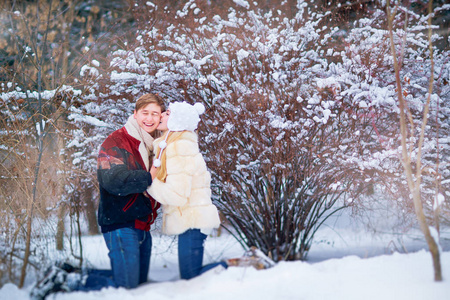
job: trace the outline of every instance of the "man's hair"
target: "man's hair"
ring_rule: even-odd
[[[153,103],[161,107],[161,111],[164,112],[166,109],[164,101],[162,97],[157,94],[147,93],[149,94],[145,94],[138,98],[136,102],[135,109],[136,112],[143,108],[149,104]]]

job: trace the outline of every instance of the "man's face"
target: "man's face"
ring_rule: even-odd
[[[154,103],[150,103],[144,107],[139,110],[134,112],[134,117],[136,120],[139,126],[148,133],[153,133],[156,129],[160,122],[161,112],[161,107],[158,105]]]
[[[168,130],[167,124],[170,113],[170,109],[167,109],[166,111],[161,114],[160,123],[157,128],[159,130],[164,131]]]

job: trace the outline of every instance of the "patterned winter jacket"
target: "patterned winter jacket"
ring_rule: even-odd
[[[211,200],[211,191],[210,187],[211,177],[198,146],[198,139],[196,133],[189,131],[184,131],[180,139],[168,144],[166,150],[166,162],[167,174],[166,181],[163,182],[155,178],[152,184],[146,191],[153,197],[162,204],[163,218],[162,230],[165,234],[174,235],[178,235],[189,229],[199,229],[205,233],[220,226],[220,221],[217,209]],[[154,145],[158,144],[160,140],[155,140]]]
[[[98,157],[97,174],[100,190],[100,201],[98,211],[98,220],[102,233],[125,227],[132,227],[148,231],[157,216],[157,210],[160,205],[153,198],[149,198],[143,194],[152,182],[151,175],[147,170],[146,163],[148,166],[148,152],[139,139],[140,138],[135,126],[130,126],[131,117],[126,125],[120,129],[114,132],[103,142]],[[147,160],[145,163],[143,159],[147,154]]]

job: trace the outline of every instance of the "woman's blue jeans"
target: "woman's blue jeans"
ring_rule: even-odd
[[[213,263],[203,266],[204,242],[207,236],[198,229],[190,229],[183,233],[178,236],[178,255],[180,275],[181,279],[190,279],[199,275],[211,269],[221,265],[225,268],[227,268],[227,264],[223,261],[221,262]]]
[[[147,281],[149,271],[152,243],[152,239],[149,232],[133,228],[122,228],[102,234],[109,250],[108,255],[110,259],[112,270],[102,270],[90,269],[87,273],[88,275],[85,284],[80,283],[75,289],[81,291],[99,290],[110,286],[115,287],[134,288]]]

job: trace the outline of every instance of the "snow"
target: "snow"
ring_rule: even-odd
[[[242,60],[246,58],[250,55],[250,52],[247,51],[243,49],[239,49],[241,50],[238,50],[236,54],[238,58],[238,60]]]
[[[438,194],[437,195],[433,205],[433,210],[435,211],[445,202],[445,198],[443,194],[440,193]]]
[[[214,55],[208,55],[203,58],[199,60],[195,59],[191,59],[190,62],[194,65],[198,67],[202,67],[201,66],[206,64],[208,60],[209,59]]]
[[[276,27],[269,26],[272,17],[247,14],[256,18],[248,21],[231,9],[228,18],[223,20],[218,16],[211,17],[216,24],[205,24],[203,29],[215,25],[213,38],[205,41],[205,45],[216,45],[210,49],[201,49],[196,52],[185,35],[178,36],[175,29],[169,29],[162,40],[173,40],[171,50],[159,50],[158,72],[154,75],[149,71],[153,50],[139,47],[131,51],[117,50],[111,63],[114,68],[109,79],[118,84],[111,87],[111,95],[119,95],[132,89],[134,94],[152,86],[161,86],[167,93],[177,95],[168,84],[181,78],[192,78],[202,85],[212,81],[221,92],[211,103],[223,103],[225,108],[231,98],[248,93],[251,88],[227,75],[242,70],[233,68],[227,53],[235,52],[240,68],[253,58],[267,57],[271,76],[267,77],[280,90],[287,87],[285,70],[295,71],[295,83],[308,92],[295,96],[299,103],[306,101],[312,106],[321,104],[324,108],[315,110],[311,117],[317,122],[325,123],[336,116],[332,112],[333,104],[325,101],[313,93],[308,99],[309,92],[315,90],[313,80],[319,89],[331,88],[342,99],[359,108],[391,107],[396,112],[395,91],[391,69],[386,67],[392,64],[390,55],[381,56],[379,65],[365,65],[364,59],[375,61],[378,49],[383,49],[386,31],[374,22],[380,18],[363,19],[349,32],[339,31],[350,46],[341,53],[326,48],[328,38],[319,38],[326,27],[317,28],[322,19],[318,15],[311,21]],[[307,261],[281,262],[271,269],[260,271],[249,268],[216,269],[190,281],[179,280],[178,276],[175,240],[154,232],[152,263],[149,276],[150,282],[134,290],[106,289],[98,292],[58,294],[50,299],[158,299],[306,299],[378,299],[412,300],[419,299],[450,299],[450,240],[448,232],[439,236],[435,228],[430,227],[435,240],[441,239],[441,260],[444,282],[434,282],[431,256],[420,232],[396,233],[377,232],[373,234],[360,229],[324,226],[317,232]],[[230,235],[224,234],[219,237],[210,237],[206,243],[205,263],[242,255],[244,250]],[[109,262],[106,248],[102,236],[83,237],[83,252],[88,263],[96,268],[109,268]],[[99,105],[95,114],[87,103],[83,108],[87,113],[72,114],[69,118],[75,124],[88,124],[98,128],[110,128],[115,121],[102,121],[102,112],[120,116],[121,106],[116,111]],[[422,83],[424,63],[429,59],[411,52],[404,61],[404,72],[413,74],[411,87],[423,93],[427,93],[427,86]],[[348,157],[348,163],[354,162],[360,169],[376,169],[384,159],[396,156],[397,149],[386,149],[364,160],[357,157]],[[0,299],[26,300],[34,274],[29,274],[26,285],[22,290],[10,283],[0,288]],[[304,120],[288,120],[281,115],[267,114],[269,125],[276,129],[289,130]],[[23,92],[21,87],[8,82],[6,86],[15,90],[0,94],[2,100],[39,96],[37,92]],[[243,69],[246,80],[257,79],[254,89],[263,91],[265,76],[256,64],[255,69]],[[426,38],[412,34],[426,27],[420,25],[410,28],[407,43],[426,49]],[[91,64],[81,67],[81,75],[98,76],[99,61],[92,60]],[[224,129],[215,138],[220,138],[238,129],[236,124],[214,119]],[[201,17],[201,10],[190,0],[177,16],[187,16],[190,10]],[[342,56],[343,63],[323,62],[318,53],[325,50],[328,56]],[[66,147],[76,146],[83,148],[92,138],[79,139],[77,135]],[[214,61],[222,67],[217,73],[197,72],[212,66]],[[259,162],[249,159],[247,164],[238,165],[237,170],[246,171]],[[437,194],[433,208],[438,209],[445,201],[444,194]],[[251,2],[243,0],[232,0],[236,7],[249,8]],[[64,86],[57,91],[80,95],[81,91]],[[74,152],[73,164],[86,159],[83,152]],[[247,39],[234,34],[235,30],[229,28],[246,29]],[[43,92],[40,96],[45,100],[55,96],[56,90]],[[441,59],[436,66],[437,74],[448,62]],[[449,138],[441,137],[438,145],[448,145]],[[299,1],[297,8],[307,9],[307,3]],[[338,35],[337,29],[332,33],[324,32],[324,37]],[[298,52],[295,59],[288,59],[291,51]],[[275,137],[282,140],[287,134],[283,131]],[[151,37],[157,34],[153,27],[147,34]],[[148,0],[145,5],[156,9],[156,5]],[[242,48],[232,48],[235,39]],[[449,9],[450,5],[446,3],[439,10]],[[439,98],[434,94],[432,100],[438,104]],[[341,184],[337,182],[330,186],[337,189]],[[101,103],[108,95],[93,102]],[[423,16],[422,24],[426,24],[427,16]],[[94,93],[83,98],[97,97]],[[275,163],[274,168],[286,167]],[[311,119],[304,122],[306,129]],[[136,86],[127,86],[135,80]],[[364,136],[360,130],[354,134]],[[301,59],[298,68],[296,59]],[[361,54],[373,55],[365,58]],[[296,16],[304,15],[301,10]],[[433,149],[435,144],[428,144]]]
[[[248,2],[244,0],[233,0],[234,3],[240,6],[244,7],[248,9],[250,6]]]
[[[46,299],[69,300],[83,300],[106,299],[111,300],[168,299],[199,300],[244,299],[248,300],[271,299],[305,299],[364,300],[392,299],[398,300],[447,299],[450,294],[450,248],[448,244],[448,232],[441,233],[441,237],[447,244],[441,255],[441,260],[444,282],[434,282],[431,256],[426,247],[420,232],[412,231],[401,237],[395,234],[379,233],[373,235],[362,230],[326,226],[318,231],[307,261],[280,262],[272,268],[258,271],[250,267],[246,268],[231,267],[226,270],[219,267],[191,280],[180,280],[178,276],[176,250],[176,239],[153,232],[153,249],[150,275],[150,282],[132,290],[110,288],[92,292],[78,292],[54,294]],[[219,236],[210,236],[205,243],[205,263],[231,257],[239,257],[243,252],[242,247],[228,233],[223,233]],[[109,264],[106,248],[102,236],[83,237],[83,246],[88,262],[98,268],[107,268]],[[8,299],[23,300],[28,299],[29,285],[21,290],[12,284],[5,284],[0,291],[0,299]],[[409,249],[410,253],[401,253],[394,251],[401,246]]]

